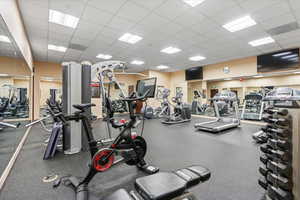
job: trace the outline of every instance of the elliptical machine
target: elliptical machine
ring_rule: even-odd
[[[176,105],[169,104],[173,106],[173,113],[172,113],[167,117],[164,120],[160,121],[164,124],[175,124],[187,122],[191,121],[191,111],[190,106],[186,105],[184,105],[182,101],[183,94],[184,93],[180,92],[176,94],[176,96],[172,98],[172,100],[175,104]]]
[[[193,98],[191,113],[194,114],[198,115],[200,114],[204,114],[206,110],[208,107],[208,105],[206,104],[201,104],[199,101],[199,99],[204,97],[204,96],[200,91],[196,90],[194,90],[194,100]]]
[[[142,89],[136,93],[132,93],[129,97],[122,98],[121,100],[127,103],[129,111],[129,121],[122,120],[117,122],[113,117],[113,111],[109,106],[111,105],[108,98],[106,103],[108,116],[108,121],[112,126],[112,127],[121,129],[121,131],[109,147],[105,148],[100,148],[97,141],[94,138],[91,125],[89,118],[85,113],[85,111],[96,104],[83,104],[73,105],[74,108],[79,109],[73,115],[65,116],[62,114],[56,114],[65,124],[69,121],[73,120],[82,122],[88,142],[91,159],[90,169],[84,179],[80,181],[77,177],[71,176],[67,177],[63,177],[54,183],[53,187],[58,187],[61,182],[70,187],[73,188],[76,194],[76,200],[88,200],[88,184],[98,172],[103,172],[109,169],[113,166],[123,161],[128,165],[135,165],[143,171],[149,174],[153,174],[159,171],[158,167],[151,166],[146,163],[144,159],[147,149],[147,144],[143,137],[138,135],[131,130],[136,127],[141,122],[137,117],[134,111],[135,103],[138,101],[146,101],[148,97],[152,97],[152,93],[155,93],[156,83],[156,78],[146,80],[147,84],[140,80],[141,87],[136,87]],[[121,63],[118,62],[105,62],[96,64],[92,67],[100,68],[108,74],[113,73],[113,69]],[[123,158],[115,161],[115,155],[119,155]],[[137,94],[144,94],[140,96]]]

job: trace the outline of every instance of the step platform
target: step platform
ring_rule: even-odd
[[[132,191],[130,194],[124,189],[120,189],[104,199],[102,200],[170,200],[174,198],[180,200],[182,195],[182,199],[188,199],[186,195],[189,188],[197,185],[206,181],[210,178],[211,174],[207,168],[200,166],[192,166],[171,172],[161,172],[148,176],[143,177],[136,179],[135,184],[135,188],[137,192]]]

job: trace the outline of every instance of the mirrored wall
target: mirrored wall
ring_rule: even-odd
[[[26,130],[27,129],[23,126],[30,121],[30,82],[31,72],[17,47],[16,43],[10,33],[2,17],[0,15],[0,175],[2,174],[19,143]]]

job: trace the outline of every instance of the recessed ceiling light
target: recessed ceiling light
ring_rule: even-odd
[[[183,2],[184,2],[192,7],[194,7],[204,2],[206,0],[183,0]]]
[[[287,52],[278,53],[271,56],[275,57],[278,57],[288,55],[292,53],[293,52],[289,51]]]
[[[233,79],[231,78],[227,78],[225,79],[224,80],[228,81]]]
[[[261,78],[265,76],[262,75],[257,75],[252,77],[256,78]]]
[[[272,43],[276,42],[275,41],[272,37],[266,37],[264,38],[263,38],[251,41],[247,44],[249,44],[254,47],[267,44]]]
[[[112,56],[108,54],[98,54],[96,57],[98,58],[107,60],[112,58]]]
[[[49,9],[49,22],[50,22],[62,25],[67,27],[74,28],[72,29],[76,28],[79,20],[79,18],[54,10]]]
[[[10,39],[6,36],[4,35],[0,35],[0,41],[2,42],[11,43]]]
[[[143,38],[137,35],[134,35],[130,33],[125,33],[125,34],[121,36],[118,40],[122,41],[127,43],[134,44],[138,42],[143,39]]]
[[[223,28],[227,29],[228,31],[233,32],[239,31],[243,29],[245,29],[252,26],[256,25],[256,23],[250,16],[247,16],[240,18],[228,23],[224,25],[223,24]]]
[[[48,49],[50,50],[62,52],[66,52],[67,48],[62,46],[58,46],[50,44],[48,44]]]
[[[293,54],[289,55],[281,57],[283,59],[288,59],[298,57],[298,55],[296,54]]]
[[[137,60],[133,60],[131,63],[131,64],[138,65],[143,65],[144,63],[144,61]]]
[[[168,69],[169,67],[165,65],[160,65],[155,68],[159,69]]]
[[[192,56],[194,57],[190,57],[189,60],[194,61],[200,61],[206,59],[205,57],[201,56]]]
[[[177,53],[181,51],[181,49],[174,47],[170,46],[170,47],[165,48],[160,51],[160,52],[164,53],[171,54]]]

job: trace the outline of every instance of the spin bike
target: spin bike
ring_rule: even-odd
[[[138,136],[131,131],[131,129],[136,127],[140,122],[134,112],[134,106],[136,101],[147,101],[147,96],[150,90],[149,90],[142,96],[138,96],[134,93],[130,96],[121,100],[128,104],[130,120],[128,121],[123,121],[119,122],[112,118],[109,121],[114,128],[120,128],[121,130],[120,134],[115,139],[111,145],[107,148],[99,148],[96,141],[93,136],[91,125],[89,118],[84,111],[96,104],[83,104],[73,105],[73,107],[80,110],[69,116],[60,115],[60,119],[66,124],[69,120],[82,121],[82,122],[88,142],[90,151],[91,161],[90,167],[88,172],[84,179],[80,180],[76,177],[72,176],[68,177],[63,177],[54,183],[53,187],[58,187],[62,181],[66,186],[71,186],[74,190],[76,194],[76,200],[88,200],[88,184],[98,172],[104,172],[121,161],[119,160],[115,160],[115,155],[121,155],[123,161],[128,165],[135,165],[143,171],[149,174],[153,174],[159,171],[159,169],[153,166],[148,165],[145,161],[144,158],[147,148],[146,142],[142,136]]]

